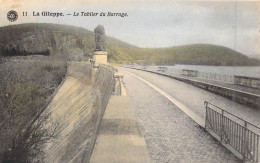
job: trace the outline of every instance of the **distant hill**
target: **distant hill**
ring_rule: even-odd
[[[24,24],[0,27],[0,55],[3,56],[28,55],[62,55],[67,56],[70,58],[77,57],[82,58],[88,58],[92,55],[94,47],[94,33],[83,28],[65,25],[38,23],[36,24]],[[109,53],[109,61],[113,63],[126,63],[133,62],[162,64],[166,64],[170,65],[175,63],[190,64],[217,65],[260,65],[260,60],[250,58],[240,53],[226,47],[206,44],[198,44],[177,46],[166,48],[142,48],[128,44],[128,43],[121,41],[112,37],[107,37],[107,49]],[[71,53],[71,49],[77,49],[77,53]]]

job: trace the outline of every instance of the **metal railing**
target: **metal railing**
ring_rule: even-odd
[[[218,81],[223,82],[223,83],[234,84],[234,77],[233,75],[221,74],[214,73],[204,72],[199,72],[198,75],[198,77],[206,79]]]
[[[252,162],[257,163],[259,162],[259,136],[260,128],[224,110],[217,106],[206,101],[205,100],[204,106],[205,104],[206,111],[205,124],[205,128],[206,130],[210,130],[217,134],[220,137],[221,141],[229,145],[243,156],[244,160],[248,160]]]
[[[215,73],[205,72],[197,71],[197,73],[193,76],[196,77],[209,80],[218,81],[223,83],[234,84],[235,84],[235,82],[234,75],[221,74]],[[163,68],[162,67],[158,67],[158,71],[161,71],[166,72],[172,74],[180,74],[188,76],[187,75],[187,71],[194,71],[194,74],[196,70],[192,70],[180,69],[171,68],[163,70],[162,70]],[[150,69],[148,68],[146,67],[146,69]]]

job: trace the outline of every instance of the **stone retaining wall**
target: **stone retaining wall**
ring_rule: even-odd
[[[113,75],[113,69],[101,66],[97,69],[93,69],[90,64],[75,62],[70,62],[68,69],[68,73],[66,78],[59,90],[43,114],[49,114],[49,120],[45,127],[51,129],[54,127],[58,128],[55,131],[56,137],[46,144],[44,148],[46,153],[44,157],[44,162],[50,162],[54,163],[65,162],[89,162],[96,138],[97,131],[105,110],[108,101],[113,92],[115,83]]]

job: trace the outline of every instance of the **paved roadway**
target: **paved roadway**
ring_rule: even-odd
[[[222,97],[185,83],[162,76],[146,72],[124,68],[119,68],[120,72],[125,76],[123,80],[127,93],[131,99],[132,108],[133,108],[136,116],[144,127],[145,137],[150,155],[154,162],[238,162],[240,161],[202,128],[171,102],[169,97],[166,98],[165,94],[176,100],[189,109],[199,117],[204,120],[205,110],[203,104],[205,100],[213,103],[254,123],[259,125],[260,120],[256,117],[260,117],[259,112],[251,108],[236,103]]]

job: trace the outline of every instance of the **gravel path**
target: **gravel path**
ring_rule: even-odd
[[[163,96],[147,85],[135,77],[123,71],[121,72],[125,75],[123,81],[126,87],[127,93],[130,97],[135,114],[144,127],[146,141],[151,158],[155,162],[206,162],[239,162],[239,160],[210,135],[202,128],[198,125],[185,114]],[[163,80],[159,76],[156,80]]]

